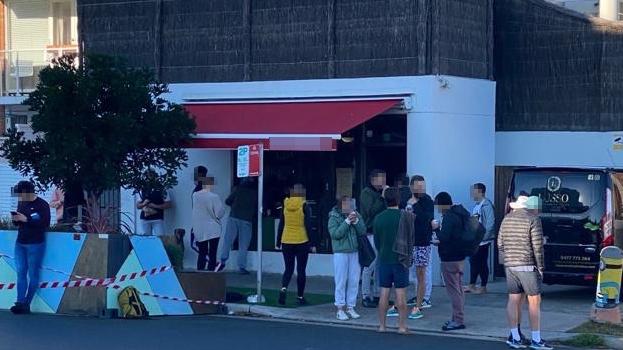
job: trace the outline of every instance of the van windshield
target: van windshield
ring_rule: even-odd
[[[516,197],[520,195],[539,196],[542,201],[542,213],[555,214],[553,213],[580,214],[585,213],[596,206],[601,207],[605,205],[604,198],[606,178],[605,174],[601,172],[517,172],[515,176],[513,196]]]

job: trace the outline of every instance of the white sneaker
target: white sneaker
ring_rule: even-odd
[[[358,319],[362,317],[356,312],[354,308],[348,308],[347,312],[346,312],[348,316],[352,319]]]
[[[348,321],[349,319],[347,313],[342,310],[339,310],[337,313],[337,314],[336,318],[341,321]]]

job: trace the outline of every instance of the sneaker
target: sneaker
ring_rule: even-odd
[[[362,306],[366,308],[375,308],[378,306],[377,303],[374,302],[372,298],[367,297],[365,298],[364,298],[362,302]]]
[[[348,321],[349,319],[349,318],[345,311],[341,310],[340,309],[337,313],[336,318],[340,321]]]
[[[348,308],[346,312],[347,315],[352,319],[358,319],[362,317],[356,312],[354,308]]]
[[[393,307],[389,309],[386,315],[388,317],[398,317],[399,315],[399,313],[397,309]]]
[[[464,324],[459,324],[454,321],[447,322],[442,328],[443,331],[448,331],[461,330],[466,328]]]
[[[214,270],[214,272],[220,272],[224,270],[226,266],[223,262],[219,262]]]
[[[511,334],[506,342],[506,343],[510,348],[517,349],[522,349],[526,348],[526,347],[521,340],[515,340],[512,336],[512,334]]]
[[[307,300],[303,297],[297,297],[297,302],[299,306],[303,306],[308,305],[308,304]]]
[[[530,348],[536,350],[553,350],[553,347],[546,344],[545,341],[541,340],[540,342],[535,342],[534,339],[531,343]]]
[[[487,292],[487,288],[485,287],[476,287],[472,289],[472,294],[479,295],[486,294]]]
[[[472,284],[465,286],[463,286],[463,292],[466,293],[473,293],[476,288],[475,285],[470,285]]]
[[[285,305],[286,301],[287,291],[285,288],[282,288],[279,293],[278,304],[281,305]]]
[[[29,306],[22,303],[15,303],[15,305],[9,309],[14,314],[18,315],[19,314],[28,314],[30,313],[30,309]]]
[[[418,310],[414,312],[413,311],[409,314],[408,319],[414,320],[423,318],[424,317],[423,313],[419,310]]]
[[[414,307],[415,306],[417,302],[417,298],[415,297],[413,298],[412,298],[407,301],[407,305],[410,307]]]
[[[239,270],[239,274],[242,275],[249,275],[250,273],[249,271],[244,268],[240,268]]]
[[[430,300],[431,299],[424,299],[422,304],[421,309],[425,309],[432,308],[432,304]]]

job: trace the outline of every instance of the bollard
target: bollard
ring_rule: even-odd
[[[619,308],[620,296],[621,280],[623,268],[623,251],[619,248],[614,246],[610,246],[603,249],[600,254],[600,266],[599,270],[595,302],[593,309],[591,313],[591,317],[594,321],[601,322],[605,322],[621,324],[621,317]]]

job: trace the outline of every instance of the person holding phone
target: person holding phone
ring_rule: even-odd
[[[50,227],[50,206],[46,201],[36,195],[34,184],[29,181],[20,181],[13,189],[12,194],[18,197],[18,205],[17,210],[11,212],[12,223],[18,227],[18,234],[15,246],[15,263],[17,275],[17,299],[15,305],[10,309],[13,314],[25,314],[30,313],[30,305],[38,288],[40,277],[40,270],[45,250],[45,233]]]
[[[332,243],[335,287],[335,305],[337,308],[337,319],[341,321],[346,321],[350,319],[358,319],[360,316],[355,309],[357,299],[361,269],[359,262],[358,249],[358,236],[362,236],[366,235],[366,228],[363,220],[357,212],[354,199],[347,196],[343,196],[338,200],[336,205],[329,214],[328,228]]]
[[[304,294],[306,283],[306,268],[310,251],[315,253],[317,240],[313,234],[311,219],[311,208],[306,202],[306,192],[305,187],[301,184],[295,184],[290,190],[290,197],[285,199],[283,211],[279,225],[277,241],[277,246],[281,248],[283,253],[285,269],[282,279],[282,287],[280,291],[278,301],[281,306],[286,304],[287,289],[293,274],[296,264],[297,276],[297,301],[299,305],[306,305],[308,301],[304,298]]]

